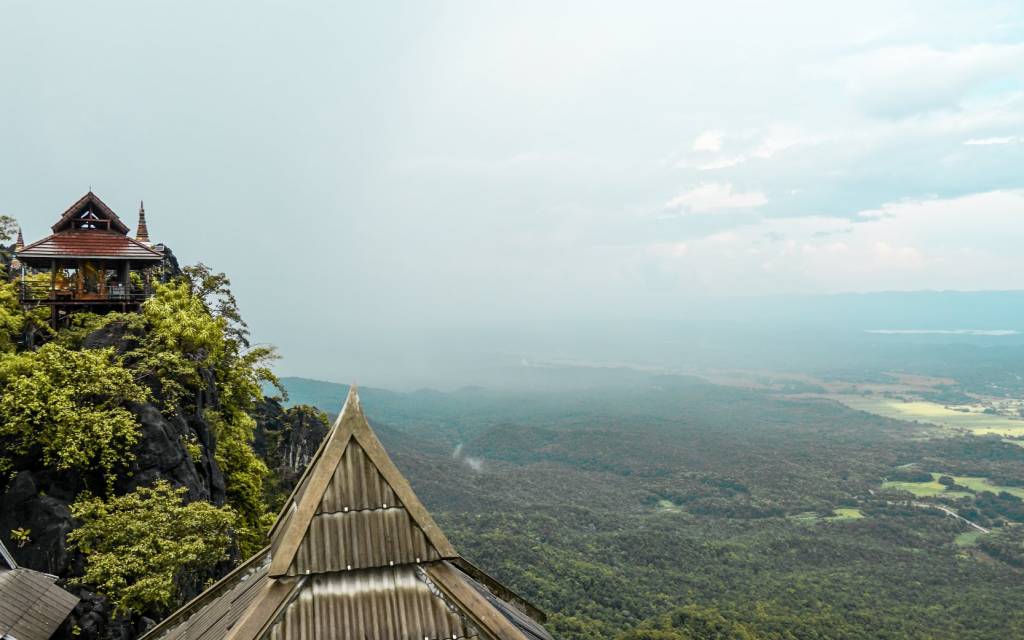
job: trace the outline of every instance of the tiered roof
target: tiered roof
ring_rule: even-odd
[[[355,389],[351,390],[343,409],[272,528],[269,546],[144,636],[149,640],[192,640],[222,638],[233,640],[312,640],[325,639],[380,640],[430,640],[472,638],[495,640],[551,640],[542,625],[544,614],[460,557],[388,456],[366,420]]]
[[[53,234],[17,250],[17,257],[23,261],[69,258],[118,259],[144,262],[163,260],[163,254],[146,243],[127,236],[130,230],[120,219],[100,198],[90,191],[67,209],[52,227]]]

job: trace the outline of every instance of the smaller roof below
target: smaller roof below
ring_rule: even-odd
[[[55,583],[55,578],[39,572],[19,568],[11,570],[0,570],[0,638],[13,638],[17,640],[48,640],[62,623],[78,602],[78,598],[58,587]]]
[[[120,233],[100,230],[72,230],[56,233],[29,245],[16,254],[23,261],[37,259],[86,258],[101,258],[146,261],[158,261],[163,259],[162,253]]]
[[[268,583],[267,572],[270,562],[269,552],[265,550],[246,562],[151,631],[162,640],[209,640],[225,638],[256,596],[263,592]]]

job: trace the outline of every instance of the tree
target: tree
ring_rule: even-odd
[[[618,640],[756,640],[757,636],[744,624],[729,619],[715,608],[690,604],[679,608],[620,636]]]
[[[139,368],[156,374],[163,392],[166,407],[173,411],[179,401],[192,397],[194,406],[212,426],[217,442],[215,458],[225,477],[229,502],[240,515],[239,537],[243,555],[260,549],[264,532],[269,526],[263,483],[269,470],[252,450],[255,422],[250,414],[263,396],[263,383],[280,386],[268,363],[277,356],[271,347],[249,345],[227,278],[222,274],[213,274],[203,265],[185,268],[186,278],[160,286],[142,309],[146,327],[141,341]],[[215,383],[217,400],[202,401],[211,381]]]
[[[231,544],[230,532],[236,520],[235,512],[229,507],[218,508],[209,503],[200,501],[184,504],[185,488],[174,488],[163,479],[151,487],[141,487],[131,493],[105,500],[86,495],[71,506],[73,516],[83,524],[68,535],[68,542],[86,555],[85,573],[73,583],[93,585],[112,602],[119,612],[166,611],[178,595],[179,582],[191,572],[197,572],[227,558],[226,552]]]
[[[103,471],[108,491],[113,485],[115,467],[131,460],[131,449],[139,438],[138,425],[134,415],[125,407],[126,403],[147,401],[149,395],[111,349],[71,350],[57,343],[49,343],[38,351],[8,356],[0,362],[0,440],[4,445],[0,450],[17,454],[39,451],[44,463],[60,470]],[[0,472],[10,463],[10,459],[0,457]]]
[[[6,282],[0,282],[0,353],[7,353],[14,350],[19,336],[24,328],[26,320],[19,303],[17,290],[14,284]]]
[[[0,215],[0,242],[5,242],[9,241],[15,237],[17,230],[17,221],[12,217],[5,215]]]

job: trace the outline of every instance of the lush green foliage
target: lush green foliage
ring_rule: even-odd
[[[131,371],[125,368],[112,349],[96,350],[71,350],[52,342],[37,351],[8,356],[0,362],[0,434],[6,444],[4,450],[16,454],[40,453],[46,464],[60,470],[101,471],[108,489],[113,485],[115,469],[130,460],[132,447],[138,440],[138,424],[133,414],[124,405],[130,402],[144,402],[148,397],[148,391],[136,382]],[[0,464],[11,464],[9,457]]]
[[[25,315],[20,308],[17,290],[14,284],[7,282],[0,282],[0,353],[5,353],[13,351],[25,324]]]
[[[203,265],[186,268],[183,278],[157,287],[155,294],[144,306],[141,319],[129,319],[139,336],[139,343],[133,354],[135,368],[153,376],[164,400],[165,412],[200,411],[212,428],[217,444],[213,454],[225,478],[229,503],[239,512],[238,535],[243,555],[252,553],[262,546],[268,515],[263,485],[268,472],[266,466],[254,453],[251,446],[255,424],[250,414],[262,396],[262,385],[278,383],[267,363],[276,357],[273,348],[249,345],[246,332],[226,277],[212,272]]]
[[[726,618],[716,608],[707,608],[694,605],[687,605],[642,625],[636,629],[619,636],[619,640],[757,640],[757,636],[745,625]]]
[[[154,613],[156,607],[176,604],[181,583],[192,573],[206,575],[232,542],[244,557],[261,547],[271,521],[264,484],[268,467],[253,453],[254,407],[263,399],[263,386],[278,384],[267,363],[275,357],[271,347],[251,346],[227,278],[201,265],[187,268],[181,277],[160,285],[139,313],[75,314],[59,332],[46,334],[50,342],[36,351],[15,352],[17,338],[35,318],[22,312],[12,285],[0,285],[0,473],[16,470],[11,465],[41,463],[50,468],[76,471],[90,489],[106,498],[86,498],[75,504],[75,513],[84,523],[71,537],[89,558],[82,582],[95,585],[125,611]],[[118,497],[112,494],[127,465],[132,462],[140,434],[132,403],[151,402],[168,416],[183,417],[195,430],[180,435],[179,446],[197,467],[215,461],[224,478],[228,506],[220,510],[206,503],[184,504],[184,491],[173,491],[165,484]],[[87,341],[115,346],[106,349],[84,348]]]
[[[156,374],[167,405],[172,409],[188,395],[188,390],[201,390],[204,386],[203,371],[222,366],[228,351],[225,336],[226,320],[213,316],[198,297],[193,294],[187,282],[182,281],[158,286],[156,293],[143,307],[143,316],[147,325],[139,350],[140,359],[139,368]]]
[[[264,498],[264,480],[268,473],[265,463],[256,456],[251,446],[255,421],[243,412],[236,413],[231,420],[224,419],[218,412],[208,411],[207,419],[214,428],[217,438],[215,458],[226,480],[229,504],[235,507],[241,516],[237,530],[240,547],[244,555],[251,555],[263,546],[265,534],[272,522],[267,520],[269,515]]]
[[[0,242],[6,242],[12,239],[15,235],[17,228],[17,223],[15,219],[6,215],[0,215]]]
[[[760,640],[848,639],[981,640],[1024,636],[1020,573],[1009,558],[1019,557],[1021,546],[1010,536],[1022,527],[1006,527],[997,535],[980,537],[976,548],[957,547],[955,541],[968,527],[939,511],[912,506],[909,495],[881,493],[882,482],[908,463],[957,476],[999,478],[1003,486],[1024,475],[1024,448],[987,437],[923,439],[918,425],[879,418],[816,399],[789,399],[666,377],[595,392],[505,394],[474,389],[451,393],[390,394],[363,388],[362,401],[385,445],[460,552],[549,612],[551,628],[561,640],[606,640],[634,630],[651,638],[705,637],[700,623],[674,624],[664,616],[692,606],[737,636],[744,630]],[[1012,509],[1015,503],[981,491],[956,499],[979,508]],[[836,510],[857,508],[863,518],[829,519]],[[322,395],[332,401],[342,395],[337,388]],[[453,447],[464,444],[457,457],[472,456],[453,462]]]
[[[224,559],[231,542],[230,533],[237,517],[230,507],[219,508],[201,501],[184,504],[186,488],[173,489],[166,481],[159,481],[152,487],[142,487],[131,493],[107,499],[84,497],[72,505],[72,514],[83,524],[68,535],[69,542],[84,553],[87,559],[85,574],[75,582],[95,586],[122,612],[165,608],[176,598],[181,578],[190,571],[203,570]]]

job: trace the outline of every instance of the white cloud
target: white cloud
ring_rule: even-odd
[[[681,168],[695,168],[700,171],[711,171],[735,167],[753,159],[766,160],[786,151],[799,147],[822,143],[835,136],[808,133],[800,127],[781,123],[776,123],[767,128],[745,133],[740,137],[746,142],[741,142],[739,152],[734,151],[731,155],[720,155],[712,160],[692,161],[684,161],[677,166]],[[698,150],[698,143],[705,133],[694,142],[694,151],[721,151],[721,145],[704,145]]]
[[[721,150],[723,134],[719,131],[705,131],[696,137],[692,145],[692,150],[700,152],[717,152]]]
[[[677,196],[665,204],[665,208],[673,210],[680,209],[689,213],[701,213],[732,209],[745,209],[754,208],[765,204],[769,201],[764,194],[758,191],[746,192],[735,192],[732,183],[707,183]]]
[[[746,161],[746,156],[733,156],[729,157],[724,157],[697,165],[696,168],[701,171],[718,170],[728,168],[739,165]]]
[[[970,139],[964,142],[964,145],[973,146],[977,145],[981,146],[996,145],[1003,145],[1012,143],[1016,141],[1015,136],[1006,136],[1004,137],[994,137]]]
[[[904,116],[923,111],[952,107],[973,88],[996,78],[1022,77],[1024,68],[1024,44],[980,44],[945,50],[922,44],[882,47],[848,56],[829,66],[827,72],[839,78],[848,93],[870,112],[883,115]]]
[[[943,289],[988,289],[1019,288],[1019,274],[1024,271],[1024,255],[1017,249],[1024,241],[1024,190],[984,192],[956,198],[899,201],[859,213],[854,221],[833,217],[765,218],[754,223],[680,244],[657,243],[646,246],[645,254],[658,265],[658,274],[673,273],[679,287],[727,294]]]

